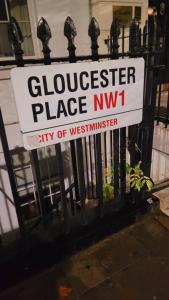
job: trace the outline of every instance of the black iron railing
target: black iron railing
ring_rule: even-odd
[[[118,23],[115,19],[111,25],[110,32],[110,36],[107,42],[109,45],[109,53],[104,55],[99,54],[98,38],[100,34],[99,24],[93,17],[89,25],[88,33],[91,40],[91,55],[85,56],[76,56],[76,48],[75,44],[76,30],[73,20],[69,17],[65,20],[64,34],[68,41],[68,57],[53,58],[50,54],[49,42],[51,38],[51,32],[49,26],[44,18],[40,19],[37,29],[37,35],[42,44],[43,58],[27,59],[23,58],[22,42],[23,41],[21,32],[15,19],[11,18],[10,33],[10,38],[12,43],[15,56],[15,60],[0,61],[0,66],[12,66],[23,67],[27,65],[43,64],[48,65],[54,63],[66,62],[75,63],[82,60],[95,61],[103,59],[113,60],[123,58],[143,57],[145,61],[144,98],[143,120],[141,124],[119,129],[69,142],[67,147],[71,151],[67,151],[69,164],[71,161],[71,174],[68,187],[65,187],[65,167],[63,149],[61,144],[57,144],[51,148],[55,151],[56,163],[56,168],[59,180],[60,191],[59,193],[60,201],[57,201],[61,215],[58,221],[63,225],[66,232],[70,232],[72,222],[76,222],[77,215],[80,216],[81,224],[86,224],[91,217],[89,211],[95,210],[94,217],[98,217],[102,218],[108,211],[120,210],[126,203],[127,196],[126,181],[126,167],[127,155],[132,166],[141,160],[144,173],[149,176],[151,164],[154,117],[156,116],[158,123],[160,120],[160,103],[161,87],[159,88],[158,99],[158,105],[156,110],[156,99],[159,74],[163,66],[163,45],[159,44],[158,40],[156,19],[150,24],[146,23],[142,31],[137,20],[133,19],[130,27],[128,36],[124,35],[124,26],[122,29],[122,36],[120,36],[121,31]],[[41,161],[38,150],[32,150],[30,154],[32,167],[33,184],[35,191],[38,211],[37,216],[44,224],[49,221],[51,214],[55,213],[56,207],[51,201],[49,211],[46,198],[46,188],[43,187],[43,179],[41,167]],[[16,175],[11,158],[11,154],[7,142],[8,138],[5,134],[3,120],[1,114],[0,125],[0,134],[6,161],[8,171],[20,229],[23,235],[25,232],[25,225],[23,215],[21,208],[21,199],[16,182]],[[108,168],[113,168],[114,176],[114,200],[110,204],[109,210],[103,196],[103,184],[107,179],[103,171]],[[131,188],[129,197],[132,204],[137,200]],[[125,52],[124,41],[128,41],[129,47]],[[119,42],[121,38],[122,45],[120,50]],[[167,113],[166,117],[167,123],[169,118]],[[168,113],[169,109],[167,104],[167,111]]]

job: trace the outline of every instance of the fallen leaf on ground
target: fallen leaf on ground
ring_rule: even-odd
[[[60,285],[58,289],[59,293],[59,296],[63,298],[66,297],[68,297],[72,290],[71,288],[65,285],[61,285],[61,287]]]

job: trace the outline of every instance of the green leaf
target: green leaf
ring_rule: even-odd
[[[144,176],[144,179],[149,180],[150,180],[150,178],[146,176]]]
[[[130,178],[129,182],[131,183],[136,180],[135,177],[131,177],[133,178]]]
[[[136,182],[136,184],[135,188],[140,192],[141,188],[139,182]]]
[[[153,184],[151,180],[147,180],[146,183],[147,187],[150,192],[151,188],[152,190]]]
[[[134,182],[131,183],[131,187],[133,187],[134,188],[136,184],[135,180]]]
[[[103,194],[106,199],[110,199],[113,195],[114,191],[114,187],[113,186],[109,184],[105,184],[103,187]]]

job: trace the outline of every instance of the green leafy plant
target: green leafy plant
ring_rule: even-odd
[[[127,162],[126,167],[126,172],[128,179],[128,183],[132,189],[133,188],[136,191],[140,192],[141,190],[146,189],[151,190],[153,186],[153,182],[150,177],[145,176],[141,168],[141,161],[139,161],[135,166],[131,167]],[[106,170],[106,174],[105,175],[107,179],[108,183],[104,184],[103,189],[103,193],[105,200],[113,198],[114,194],[114,173],[113,169],[110,170]]]
[[[103,195],[106,200],[113,198],[114,194],[114,172],[113,168],[111,169],[106,169],[105,171],[105,175],[108,181],[108,183],[105,183],[103,187]]]
[[[108,183],[106,183],[105,185],[104,183],[103,190],[103,195],[106,200],[112,198],[114,194],[114,186],[112,184]]]
[[[144,188],[148,189],[150,191],[152,189],[153,185],[153,181],[149,177],[145,176],[141,168],[141,161],[140,161],[133,167],[127,166],[126,170],[129,175],[129,183],[131,187],[135,190],[139,192]]]

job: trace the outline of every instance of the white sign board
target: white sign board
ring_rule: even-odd
[[[35,66],[12,69],[11,73],[18,113],[21,131],[23,135],[24,147],[29,150],[52,144],[79,138],[82,137],[135,124],[140,123],[142,119],[143,97],[144,67],[144,60],[141,58],[131,59],[110,60],[98,62],[85,62],[73,64],[61,64],[45,66]]]

